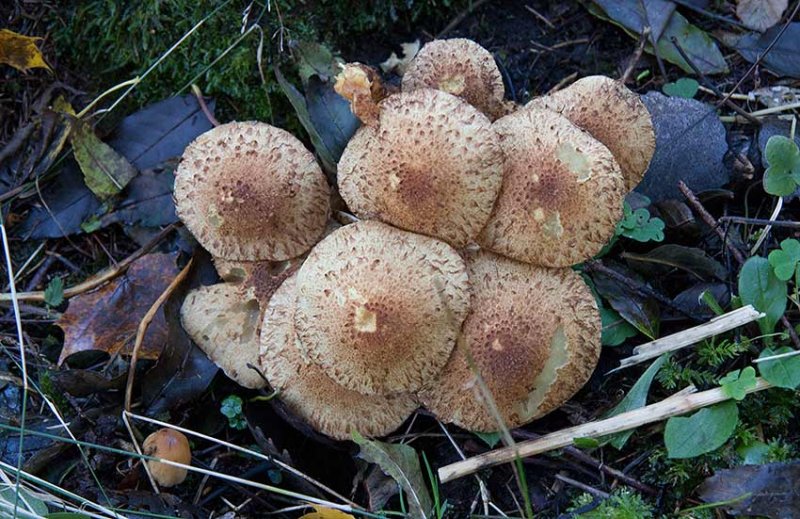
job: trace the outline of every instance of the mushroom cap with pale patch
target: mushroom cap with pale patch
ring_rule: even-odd
[[[189,292],[181,308],[181,323],[187,333],[206,355],[229,377],[244,387],[253,388],[265,387],[265,381],[256,370],[248,367],[248,363],[259,369],[259,327],[261,323],[260,306],[253,289],[243,290],[237,285],[228,282],[214,285],[200,287]]]
[[[622,82],[603,76],[590,76],[581,79],[564,89],[543,97],[533,99],[525,107],[545,108],[561,113],[577,126],[588,132],[607,147],[620,165],[627,191],[633,190],[643,178],[655,151],[655,135],[651,117],[646,107],[638,95],[630,90]]]
[[[518,427],[554,410],[574,395],[588,380],[599,359],[601,323],[594,297],[579,275],[570,269],[549,269],[522,263],[487,252],[483,251],[466,257],[473,295],[472,311],[465,322],[455,351],[439,377],[419,393],[421,402],[440,419],[474,431],[488,432],[501,429],[479,385],[476,369],[492,396],[500,417],[508,428]],[[471,354],[474,369],[469,366],[467,353]]]
[[[437,89],[462,98],[492,119],[499,117],[504,113],[504,97],[505,91],[501,73],[491,53],[472,40],[461,38],[434,40],[426,44],[411,62],[402,78],[402,90],[406,92],[427,88]]]
[[[175,191],[176,212],[203,247],[215,256],[235,260],[283,260],[298,256],[310,248],[323,235],[329,210],[329,186],[315,158],[300,141],[284,130],[260,122],[234,122],[221,125],[201,135],[186,148],[175,176]]]
[[[339,440],[352,440],[351,431],[355,430],[365,436],[383,436],[398,428],[417,407],[414,397],[408,393],[388,395],[366,395],[346,389],[337,384],[316,365],[307,363],[297,346],[294,328],[294,316],[297,300],[296,275],[287,279],[275,293],[266,308],[261,335],[261,364],[270,383],[279,393],[279,397],[292,412],[303,419],[318,431]]]
[[[519,261],[549,267],[569,266],[586,260],[597,254],[613,235],[621,215],[625,190],[619,166],[605,146],[562,116],[549,110],[530,107],[499,119],[492,125],[499,137],[505,155],[503,185],[492,215],[477,241],[482,247]]]
[[[315,247],[298,273],[298,304],[295,323],[301,347],[308,358],[321,366],[327,375],[346,388],[366,394],[385,394],[417,390],[437,374],[447,361],[469,308],[469,290],[465,264],[455,250],[441,241],[400,230],[375,221],[362,221],[336,230]]]
[[[353,212],[363,219],[377,219],[403,229],[441,239],[456,247],[462,247],[474,240],[488,219],[502,182],[502,152],[489,120],[477,110],[454,96],[436,90],[425,89],[392,95],[381,103],[380,119],[377,125],[361,127],[344,150],[338,166],[338,182],[341,195]]]

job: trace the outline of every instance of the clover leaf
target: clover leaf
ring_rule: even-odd
[[[677,81],[663,85],[662,89],[663,93],[669,96],[674,97],[686,98],[689,99],[694,98],[699,88],[699,84],[696,80],[689,78],[679,78]]]
[[[617,234],[640,242],[657,241],[663,241],[665,224],[662,220],[656,217],[652,217],[646,208],[639,208],[634,211],[626,201],[623,206],[623,219],[618,223]]]
[[[788,239],[781,241],[781,249],[777,249],[770,252],[768,259],[777,278],[784,281],[790,280],[794,276],[800,261],[800,242],[795,239]]]
[[[769,166],[764,175],[764,188],[767,193],[778,196],[787,196],[792,194],[800,183],[800,151],[794,141],[784,136],[775,135],[768,140],[765,150],[765,155]]]
[[[756,386],[756,374],[755,370],[751,365],[741,370],[733,371],[725,375],[720,381],[723,393],[731,398],[738,400],[743,400],[746,395],[748,390]]]

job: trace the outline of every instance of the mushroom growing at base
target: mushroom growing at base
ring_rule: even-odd
[[[183,433],[169,428],[162,428],[148,436],[143,443],[142,450],[145,455],[187,465],[191,464],[191,451],[188,440]],[[152,460],[147,460],[147,467],[151,475],[157,484],[163,487],[173,487],[183,482],[187,476],[187,469]]]
[[[455,351],[440,375],[419,392],[420,401],[439,418],[473,431],[489,432],[501,429],[477,377],[482,379],[505,426],[509,428],[519,427],[554,410],[574,395],[586,382],[596,366],[601,350],[601,324],[594,296],[578,274],[569,269],[549,269],[536,267],[483,251],[467,256],[467,265],[472,287],[472,310],[465,322]]]

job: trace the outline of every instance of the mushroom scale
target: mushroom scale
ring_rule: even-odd
[[[204,248],[216,256],[228,259],[245,261],[268,260],[283,260],[298,256],[310,248],[323,235],[329,210],[329,186],[314,157],[299,140],[284,130],[260,122],[234,122],[221,125],[201,135],[186,148],[176,173],[174,194],[177,214]]]
[[[469,366],[468,353],[492,396],[500,416],[509,428],[518,427],[552,411],[574,395],[586,382],[595,368],[601,350],[599,313],[591,292],[578,274],[569,269],[548,269],[525,264],[484,251],[466,257],[473,292],[472,311],[466,320],[455,351],[439,377],[419,393],[420,401],[443,421],[454,423],[469,430],[486,432],[499,430],[499,426],[481,391],[475,371]]]
[[[402,91],[407,92],[427,88],[437,89],[460,97],[493,120],[503,115],[506,110],[504,100],[505,90],[501,73],[491,53],[472,40],[461,38],[434,40],[426,44],[411,62],[402,79]]]
[[[350,431],[355,430],[365,436],[383,436],[397,429],[418,406],[414,398],[409,392],[390,395],[366,395],[343,388],[326,375],[320,367],[306,362],[297,346],[294,325],[294,315],[296,307],[296,274],[286,280],[277,290],[267,306],[262,327],[260,360],[270,384],[279,392],[279,397],[293,413],[302,418],[318,431],[339,440],[352,439]]]
[[[502,183],[502,152],[489,120],[477,110],[454,96],[436,90],[424,89],[390,96],[382,102],[378,125],[361,127],[344,150],[338,166],[338,182],[341,195],[352,211],[362,218],[380,220],[400,228],[441,239],[456,247],[462,247],[474,240],[488,219]]]
[[[608,147],[621,167],[627,191],[633,190],[643,178],[655,151],[655,135],[650,114],[638,95],[631,91],[622,82],[603,76],[589,76],[581,79],[564,89],[543,97],[533,99],[525,107],[545,108],[558,112],[569,119],[572,123],[588,132],[595,138]]]
[[[441,241],[400,230],[375,221],[362,221],[336,230],[314,248],[298,274],[298,305],[295,322],[301,348],[310,359],[321,366],[327,375],[346,388],[366,394],[384,394],[416,390],[436,376],[447,361],[469,308],[469,290],[465,264],[456,251]]]
[[[491,218],[479,236],[478,243],[483,247],[505,256],[536,265],[551,267],[569,266],[586,260],[597,254],[612,236],[621,216],[625,189],[619,166],[608,149],[598,141],[555,112],[531,107],[501,118],[493,124],[505,155],[503,185]]]

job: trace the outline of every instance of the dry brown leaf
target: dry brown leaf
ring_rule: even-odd
[[[72,354],[83,351],[100,350],[113,355],[117,353],[130,354],[139,324],[143,316],[178,273],[173,254],[148,254],[133,262],[126,273],[95,291],[79,295],[71,299],[67,310],[56,323],[65,332],[65,343],[58,361],[59,365]],[[167,339],[167,325],[161,308],[148,327],[139,355],[139,359],[157,359]]]
[[[314,505],[315,512],[302,515],[299,519],[355,519],[354,516],[335,509],[328,508],[323,506]]]
[[[765,31],[779,22],[788,5],[788,0],[737,0],[736,14],[746,27],[753,30],[761,32]]]
[[[33,68],[43,68],[51,70],[44,60],[40,50],[35,43],[43,38],[25,36],[3,28],[0,32],[0,62],[11,66],[19,70],[24,71]]]

